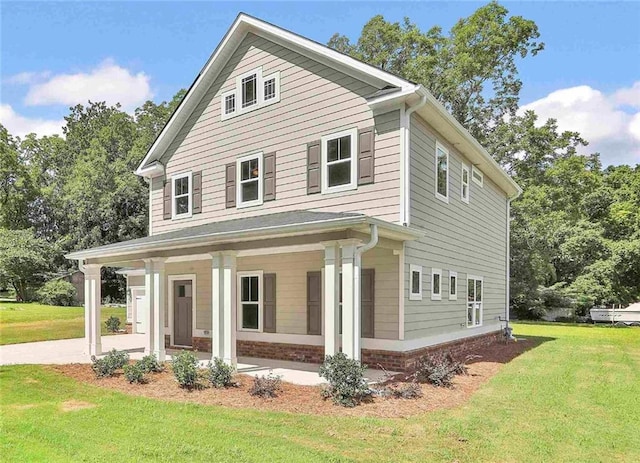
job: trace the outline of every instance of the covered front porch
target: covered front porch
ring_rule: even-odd
[[[357,214],[319,213],[304,211],[209,224],[150,237],[74,253],[67,257],[79,259],[85,275],[85,339],[87,355],[100,355],[103,351],[100,329],[100,271],[103,266],[136,269],[140,274],[140,288],[145,296],[136,301],[139,306],[132,314],[134,329],[143,331],[144,351],[165,360],[169,348],[192,348],[208,359],[218,357],[233,365],[240,365],[242,358],[267,358],[271,361],[289,360],[299,363],[320,363],[324,356],[341,351],[351,358],[361,359],[363,348],[373,350],[403,338],[402,317],[404,282],[403,241],[419,236],[417,231]]]

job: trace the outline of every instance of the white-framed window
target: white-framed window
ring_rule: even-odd
[[[262,67],[258,67],[235,78],[235,88],[222,94],[221,97],[221,119],[225,120],[257,109],[270,104],[276,103],[280,101],[280,72],[278,71],[272,73],[265,77],[263,77]]]
[[[484,176],[482,172],[475,166],[473,166],[472,173],[472,178],[475,183],[482,187],[483,185],[483,180]]]
[[[445,202],[449,202],[449,153],[447,149],[442,146],[439,142],[436,142],[435,171],[435,197]]]
[[[263,95],[264,103],[272,103],[280,100],[280,72],[276,72],[268,76],[263,79]]]
[[[254,206],[263,204],[263,178],[262,174],[263,164],[263,153],[259,152],[238,158],[236,162],[237,187],[236,198],[237,207],[240,208]]]
[[[223,106],[224,110],[223,115],[228,116],[234,114],[236,109],[236,98],[235,91],[224,93],[223,98]]]
[[[410,288],[409,299],[412,300],[422,300],[422,268],[421,266],[410,264],[410,279],[409,284]]]
[[[483,321],[483,277],[468,275],[467,278],[467,327],[472,327],[481,326]]]
[[[449,271],[449,300],[457,300],[458,281],[457,272],[453,271]]]
[[[243,109],[253,105],[257,104],[258,100],[258,77],[257,73],[251,73],[241,78],[241,106]]]
[[[441,300],[442,280],[442,269],[432,268],[431,279],[431,300]]]
[[[323,170],[322,175],[322,193],[329,193],[357,189],[357,128],[347,130],[321,137],[322,165]]]
[[[466,164],[462,164],[461,177],[461,200],[466,203],[469,203],[470,189],[470,173],[469,168]]]
[[[187,218],[192,216],[192,173],[190,172],[179,174],[171,177],[172,187],[172,218],[174,219]]]
[[[254,331],[261,332],[263,329],[263,289],[262,285],[263,271],[253,271],[251,272],[238,272],[238,329],[242,331]]]

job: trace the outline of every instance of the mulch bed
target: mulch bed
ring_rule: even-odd
[[[475,351],[473,359],[468,362],[469,374],[455,377],[453,388],[440,388],[426,384],[421,385],[423,397],[416,399],[375,398],[354,408],[346,408],[334,405],[330,400],[324,400],[321,396],[319,386],[304,386],[283,382],[281,391],[275,399],[264,399],[251,396],[248,391],[253,382],[253,378],[247,375],[239,374],[234,377],[240,386],[224,389],[207,388],[189,391],[179,388],[170,371],[147,375],[148,383],[140,385],[128,383],[120,372],[113,377],[97,379],[90,366],[86,364],[55,365],[50,368],[76,380],[100,387],[116,390],[128,394],[169,401],[188,402],[209,405],[218,405],[233,408],[246,408],[302,414],[392,418],[404,418],[422,414],[433,410],[456,407],[466,402],[473,393],[499,371],[502,365],[540,343],[531,339],[507,344],[499,343]]]

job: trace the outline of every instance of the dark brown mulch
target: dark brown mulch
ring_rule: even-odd
[[[455,377],[453,388],[440,388],[425,384],[420,385],[424,396],[418,399],[375,398],[354,408],[347,408],[336,406],[329,400],[324,400],[320,394],[320,386],[302,386],[284,382],[278,397],[271,399],[263,399],[251,396],[248,391],[254,381],[252,377],[240,374],[235,376],[238,386],[226,389],[205,388],[191,391],[181,389],[175,381],[170,371],[147,375],[149,381],[145,385],[129,384],[121,374],[109,378],[97,379],[88,364],[76,364],[52,366],[50,368],[76,380],[100,387],[116,390],[124,393],[163,400],[225,406],[232,408],[245,408],[317,415],[360,416],[390,418],[403,418],[422,414],[433,410],[456,407],[466,402],[475,391],[498,372],[504,364],[531,348],[539,344],[536,340],[525,340],[517,343],[497,344],[475,351],[473,360],[468,364],[470,374]]]

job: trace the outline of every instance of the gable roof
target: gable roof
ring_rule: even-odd
[[[248,34],[252,33],[299,53],[380,89],[367,99],[371,107],[397,104],[403,101],[407,103],[420,101],[421,98],[428,103],[416,112],[441,133],[510,196],[516,196],[521,193],[521,189],[511,177],[501,168],[493,158],[463,126],[447,111],[427,89],[422,86],[354,58],[307,38],[241,12],[210,57],[190,87],[180,103],[138,167],[135,173],[142,176],[153,176],[163,173],[164,169],[160,161],[166,150],[217,77],[228,60]]]

